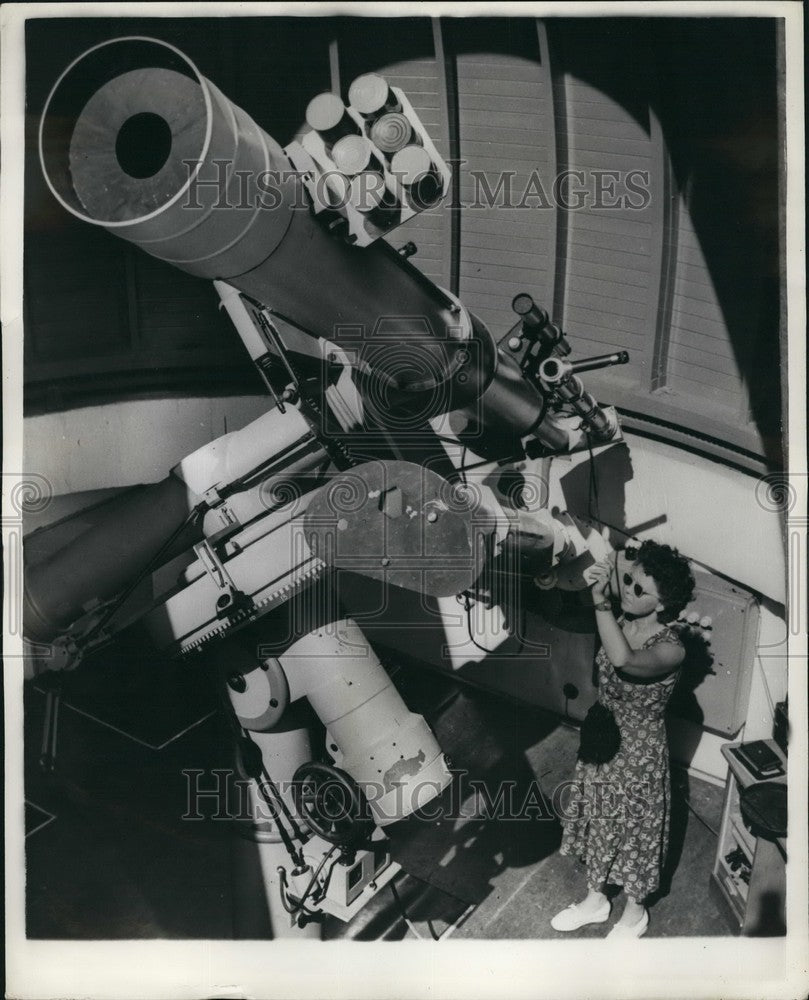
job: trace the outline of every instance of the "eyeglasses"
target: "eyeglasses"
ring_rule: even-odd
[[[653,596],[644,591],[640,584],[634,581],[632,576],[627,573],[623,573],[623,582],[625,586],[629,587],[630,584],[634,584],[633,589],[634,595],[639,598],[644,595]]]

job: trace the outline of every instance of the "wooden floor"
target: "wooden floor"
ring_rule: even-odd
[[[229,878],[230,823],[220,820],[185,821],[188,780],[182,770],[230,767],[228,736],[200,675],[181,667],[153,674],[132,655],[133,663],[102,663],[69,679],[60,716],[57,773],[45,776],[38,767],[45,694],[33,684],[26,691],[27,934],[34,938],[103,939],[150,938],[232,938],[235,898]],[[554,793],[572,772],[579,735],[556,716],[519,706],[420,672],[399,673],[395,678],[411,708],[426,715],[458,775],[428,821],[416,816],[388,829],[393,856],[404,869],[396,881],[397,894],[385,889],[348,924],[329,918],[323,927],[323,937],[371,940],[450,935],[475,939],[562,938],[549,926],[550,917],[584,891],[584,871],[579,863],[558,853],[560,826],[553,812]],[[670,877],[651,909],[649,936],[711,936],[731,933],[708,891],[709,878],[721,805],[721,789],[675,771]],[[597,937],[606,934],[612,923],[583,929],[576,936]],[[612,920],[620,913],[621,897],[617,898]]]

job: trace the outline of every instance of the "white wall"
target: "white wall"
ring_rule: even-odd
[[[602,496],[611,486],[605,480],[612,465],[617,471],[616,478],[627,479],[623,490],[625,526],[632,529],[647,522],[660,521],[636,534],[678,547],[684,554],[710,569],[781,604],[785,602],[786,568],[780,514],[767,504],[758,478],[670,445],[626,433],[629,466],[625,458],[609,461],[616,445],[596,450],[599,491]],[[552,460],[548,503],[586,515],[588,505],[587,476],[579,476],[572,490],[564,485],[572,469],[589,462],[587,451]],[[608,496],[602,519],[610,521],[618,502]]]
[[[160,481],[180,459],[216,437],[244,426],[268,409],[267,396],[215,397],[138,400],[83,408],[24,418],[24,462],[26,471],[47,477],[55,495]]]

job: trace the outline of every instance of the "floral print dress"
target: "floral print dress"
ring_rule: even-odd
[[[669,759],[664,713],[680,670],[654,680],[631,677],[615,669],[602,647],[597,654],[599,701],[612,711],[621,734],[621,745],[615,757],[605,764],[577,762],[570,797],[564,807],[561,854],[578,856],[588,866],[587,887],[595,890],[605,883],[623,886],[627,895],[640,902],[658,887],[668,844],[670,819],[670,791]],[[666,627],[645,642],[643,650],[661,642],[681,643],[674,630]]]

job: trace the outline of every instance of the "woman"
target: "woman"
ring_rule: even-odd
[[[557,914],[550,923],[558,931],[570,931],[609,919],[611,905],[604,891],[607,883],[623,886],[627,898],[623,914],[608,936],[641,937],[650,922],[643,900],[658,887],[668,842],[670,789],[667,741],[663,715],[686,651],[673,630],[664,623],[673,621],[693,596],[694,581],[687,560],[671,547],[646,540],[633,558],[606,559],[585,572],[585,579],[591,585],[601,646],[597,658],[599,700],[583,723],[574,786],[582,792],[575,815],[566,818],[561,853],[579,856],[587,866],[587,897]],[[619,566],[617,585],[623,614],[616,620],[609,597],[614,567]]]

